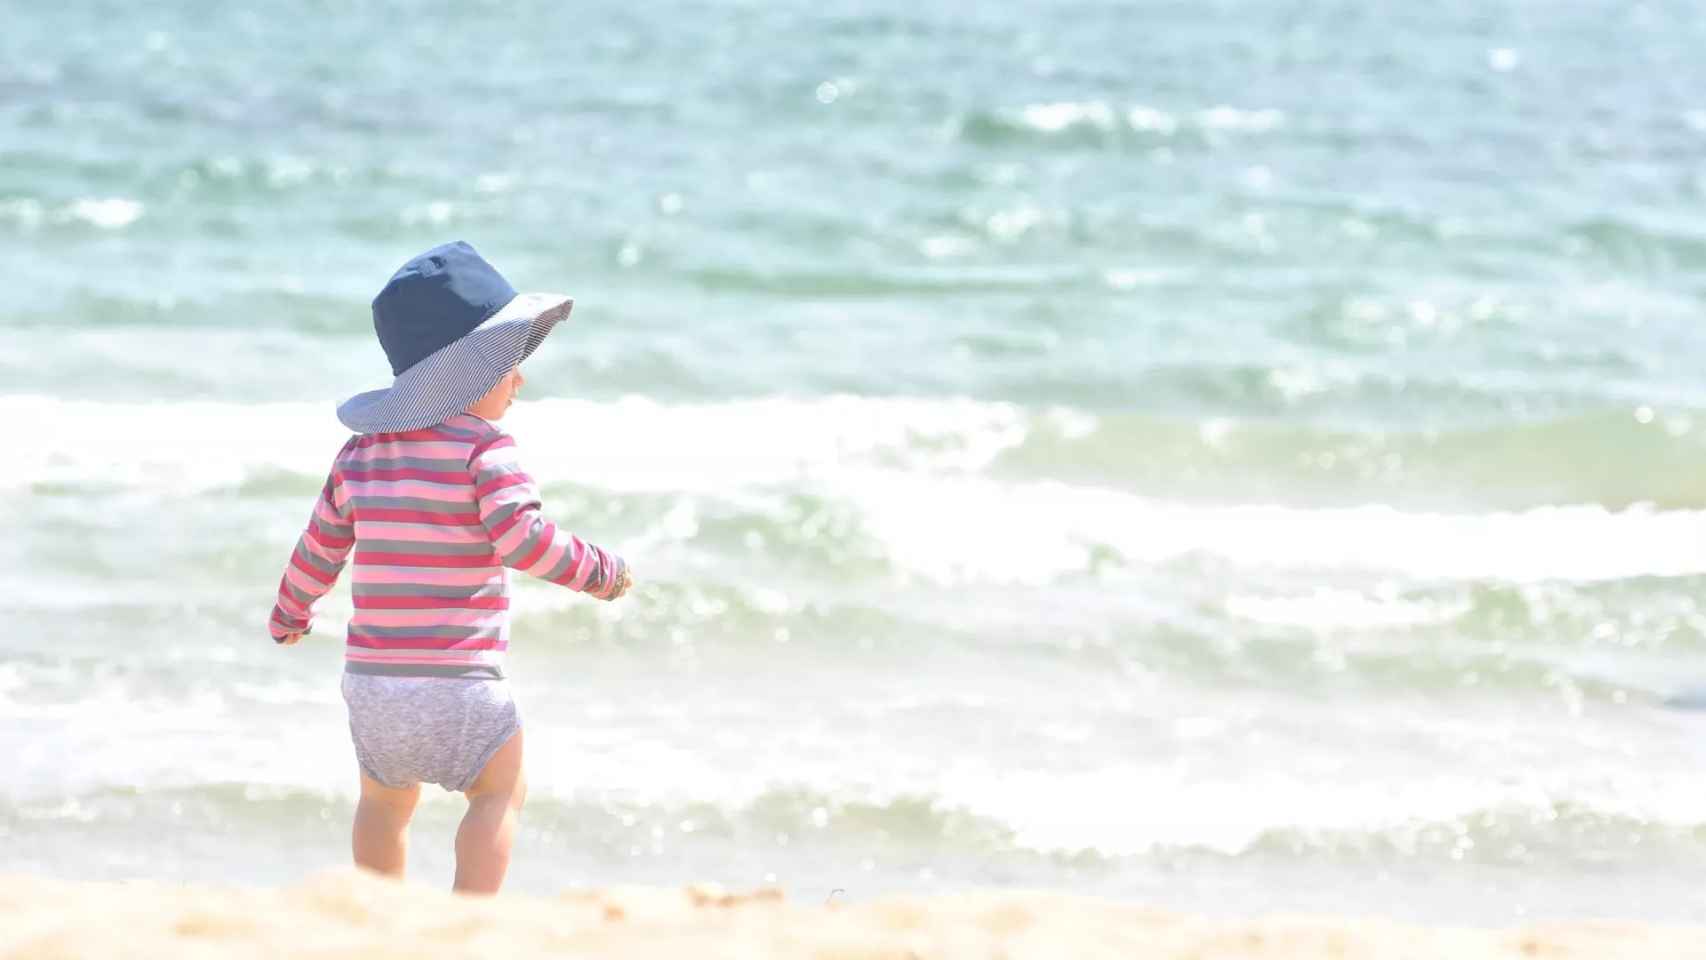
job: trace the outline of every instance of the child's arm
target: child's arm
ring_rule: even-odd
[[[626,592],[632,580],[624,560],[612,552],[581,540],[545,519],[540,512],[540,499],[533,481],[517,463],[514,441],[506,433],[477,448],[468,465],[475,482],[480,516],[504,565],[604,600],[614,600]]]
[[[307,524],[292,554],[280,582],[276,603],[268,623],[269,631],[275,642],[291,644],[301,635],[309,632],[313,604],[331,589],[344,566],[354,541],[354,525],[346,509],[338,506],[334,478],[329,476]]]

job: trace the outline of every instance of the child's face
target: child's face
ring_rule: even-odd
[[[489,421],[496,421],[506,413],[516,394],[524,383],[525,379],[518,367],[507,372],[483,398],[466,408],[468,412]]]

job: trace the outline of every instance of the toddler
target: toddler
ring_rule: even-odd
[[[513,439],[496,425],[524,381],[518,366],[570,312],[573,300],[553,294],[520,294],[465,242],[453,242],[428,251],[404,263],[372,302],[373,325],[396,378],[391,387],[358,395],[338,407],[339,420],[356,432],[341,449],[283,575],[268,628],[275,642],[290,645],[309,632],[312,605],[330,589],[353,552],[352,600],[342,687],[362,786],[351,839],[356,865],[397,877],[405,870],[408,826],[424,781],[466,794],[468,809],[456,834],[456,891],[495,894],[505,877],[525,788],[521,721],[502,667],[508,642],[508,567],[612,601],[630,589],[630,573],[621,557],[581,540],[542,517],[536,486],[519,464]]]

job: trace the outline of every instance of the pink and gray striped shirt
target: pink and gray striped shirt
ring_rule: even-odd
[[[513,439],[489,421],[461,413],[436,426],[414,431],[353,436],[341,450],[283,575],[268,629],[275,640],[308,630],[313,604],[330,590],[353,551],[353,616],[348,626],[347,672],[409,676],[501,678],[509,631],[509,567],[605,600],[619,583],[624,561],[613,553],[583,541],[542,517],[536,485],[518,464]]]

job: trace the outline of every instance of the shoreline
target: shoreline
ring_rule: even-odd
[[[656,960],[667,958],[812,958],[816,960],[931,960],[935,958],[1251,958],[1257,960],[1320,958],[1581,958],[1589,960],[1706,958],[1706,928],[1604,920],[1547,922],[1497,929],[1433,926],[1364,918],[1276,916],[1250,920],[1215,919],[1082,896],[1040,891],[998,891],[816,903],[788,902],[778,890],[727,892],[713,886],[574,889],[549,897],[516,894],[481,900],[340,868],[276,889],[159,882],[80,882],[29,876],[0,876],[0,959],[25,960],[71,957],[338,957],[590,956]]]

